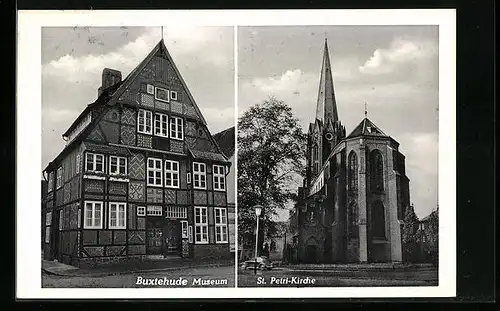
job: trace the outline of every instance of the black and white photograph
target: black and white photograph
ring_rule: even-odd
[[[42,29],[42,156],[43,168],[41,213],[42,221],[42,287],[234,287],[235,230],[234,155],[234,108],[233,27],[76,27],[50,27]]]
[[[34,299],[173,299],[354,298],[456,297],[455,80],[455,10],[236,10],[36,11],[19,11],[18,31],[17,134],[16,213],[16,296]]]
[[[238,286],[340,287],[361,286],[438,286],[439,221],[438,202],[438,47],[439,35],[438,26],[294,26],[238,27],[239,90],[238,111]]]

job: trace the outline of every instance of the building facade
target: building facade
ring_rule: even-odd
[[[208,131],[207,124],[162,39],[141,63],[122,81],[121,71],[105,68],[102,74],[102,82],[96,101],[88,105],[63,135],[67,143],[64,149],[43,171],[48,183],[47,197],[44,202],[43,227],[45,231],[44,258],[78,266],[83,266],[154,255],[201,259],[210,258],[230,258],[228,230],[227,187],[226,176],[231,171],[230,163]]]
[[[402,246],[401,233],[405,209],[409,204],[409,180],[405,172],[405,156],[398,151],[399,143],[385,133],[366,117],[347,136],[338,114],[327,43],[325,39],[324,52],[317,103],[316,118],[309,126],[308,135],[306,176],[299,190],[299,202],[296,207],[297,223],[297,261],[302,262],[342,263],[357,262],[398,262],[402,260]]]

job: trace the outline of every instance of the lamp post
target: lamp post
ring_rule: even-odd
[[[254,274],[256,274],[257,266],[258,247],[258,242],[259,224],[259,218],[261,214],[262,208],[262,206],[260,205],[255,205],[254,207],[256,215],[256,234],[255,253],[255,257]]]

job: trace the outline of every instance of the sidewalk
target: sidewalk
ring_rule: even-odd
[[[185,259],[158,259],[154,260],[146,259],[141,262],[137,261],[113,265],[103,266],[91,268],[80,268],[53,261],[42,260],[42,270],[47,273],[53,275],[70,277],[77,276],[82,276],[101,277],[106,276],[126,274],[156,272],[168,271],[184,269],[229,266],[234,266],[234,260],[214,261],[197,261]]]
[[[300,271],[405,271],[428,270],[433,270],[438,268],[429,263],[415,264],[393,263],[353,263],[351,264],[285,264],[276,266],[277,269]]]

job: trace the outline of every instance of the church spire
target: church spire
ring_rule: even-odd
[[[329,118],[334,122],[338,121],[338,114],[336,105],[336,101],[334,92],[333,81],[331,70],[327,40],[325,37],[323,58],[317,103],[316,118],[325,124]]]

